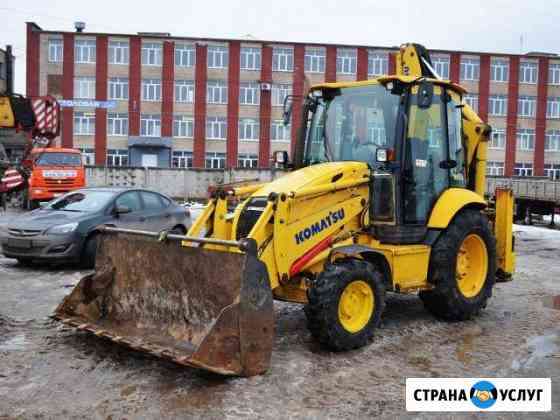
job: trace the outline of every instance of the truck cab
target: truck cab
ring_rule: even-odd
[[[80,151],[76,149],[66,148],[52,147],[50,148],[34,148],[31,153],[30,158],[24,165],[29,168],[30,172],[29,185],[27,194],[27,198],[24,202],[24,206],[32,209],[38,207],[41,201],[49,201],[69,191],[85,187],[85,171]]]

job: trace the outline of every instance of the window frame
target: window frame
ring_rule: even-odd
[[[207,104],[214,104],[227,105],[228,101],[228,83],[224,80],[207,80],[206,89],[206,100]],[[218,93],[216,96],[216,91]],[[215,99],[218,97],[218,100]]]
[[[192,116],[180,115],[174,115],[173,120],[173,137],[178,138],[186,138],[190,139],[194,138],[194,119]]]
[[[325,73],[326,67],[326,48],[322,47],[305,47],[304,64],[304,72],[309,73],[316,73],[321,74]]]
[[[510,64],[508,59],[502,58],[492,58],[490,64],[490,81],[498,83],[505,83],[509,81],[509,66]]]
[[[86,39],[79,39],[74,41],[74,62],[80,64],[96,64],[96,40]]]
[[[140,114],[140,136],[143,137],[155,137],[153,138],[161,137],[161,115],[157,114]]]
[[[162,96],[162,79],[150,78],[148,79],[142,79],[141,84],[142,91],[142,95],[141,100],[147,102],[161,102]]]
[[[109,41],[108,50],[108,64],[115,65],[129,65],[130,61],[130,46],[128,41],[115,40]],[[117,60],[117,57],[120,55],[121,60]]]
[[[480,77],[480,58],[470,57],[465,57],[460,59],[460,80],[469,81],[479,81]]]
[[[193,67],[196,65],[196,46],[192,44],[186,43],[176,43],[174,53],[174,62],[176,67],[180,67],[184,68]]]
[[[195,93],[195,84],[194,80],[182,79],[176,79],[174,82],[174,102],[179,103],[194,103]]]
[[[227,118],[220,116],[207,116],[206,121],[206,140],[215,140],[222,141],[227,139]],[[219,136],[223,135],[223,137],[219,137],[215,136],[217,130]]]
[[[258,142],[260,138],[260,121],[256,118],[239,118],[238,123],[238,135],[239,141]],[[246,135],[250,132],[250,136]]]
[[[256,106],[260,105],[260,85],[256,82],[241,82],[239,85],[239,104],[241,105]],[[249,98],[252,101],[248,101]]]
[[[63,44],[63,39],[57,38],[48,38],[48,49],[47,58],[49,63],[61,63],[63,60],[64,47]],[[54,54],[54,59],[52,58]]]
[[[89,111],[74,111],[73,116],[73,135],[78,136],[95,136],[95,123],[96,125],[95,116],[95,112]],[[85,126],[89,130],[83,130]]]
[[[520,61],[519,66],[519,83],[530,84],[536,84],[538,81],[538,63],[531,61]],[[527,80],[527,75],[532,76]]]
[[[146,66],[161,67],[163,59],[163,44],[159,42],[142,42],[141,47],[141,65]]]
[[[229,48],[226,46],[222,46],[212,45],[207,47],[207,69],[227,69],[229,65]]]
[[[129,118],[128,113],[109,112],[111,113],[107,113],[107,136],[128,136],[129,130]],[[120,128],[120,130],[115,130],[116,126]]]
[[[108,97],[109,100],[124,100],[129,101],[129,79],[124,77],[111,77],[107,79]],[[123,95],[119,96],[115,95],[115,93],[120,93]]]
[[[261,67],[262,59],[262,52],[261,48],[255,47],[245,47],[240,47],[240,70],[247,71],[260,71]]]
[[[343,75],[355,75],[357,71],[357,50],[352,48],[337,48],[336,67],[336,73]]]
[[[73,85],[74,92],[74,99],[96,99],[96,78],[91,76],[74,76],[74,87]],[[84,85],[86,85],[85,90],[87,91],[86,95],[83,95]]]
[[[292,72],[294,67],[294,51],[292,47],[273,47],[272,72]]]

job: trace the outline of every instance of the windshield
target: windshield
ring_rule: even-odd
[[[53,210],[84,212],[94,212],[103,209],[112,199],[115,195],[115,192],[105,191],[76,191],[67,194],[52,202],[46,207]]]
[[[337,89],[325,89],[322,96],[316,98],[316,107],[309,126],[307,136],[305,164],[311,164],[329,161],[364,161],[374,166],[377,147],[395,149],[395,130],[400,96],[392,93],[380,84],[366,86]]]
[[[39,154],[36,158],[35,164],[39,166],[81,166],[81,155],[77,153],[51,152],[46,152]]]

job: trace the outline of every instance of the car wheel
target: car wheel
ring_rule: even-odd
[[[81,261],[83,268],[90,269],[94,268],[95,264],[95,260],[97,248],[97,240],[98,234],[94,233],[86,240],[83,251]]]
[[[28,267],[32,265],[32,259],[30,258],[25,258],[19,257],[21,258],[16,258],[18,263],[23,266]]]
[[[179,226],[175,226],[169,233],[179,235],[185,235],[186,233],[187,232],[185,227],[178,225]]]

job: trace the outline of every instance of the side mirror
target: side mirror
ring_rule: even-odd
[[[113,211],[113,214],[117,217],[122,214],[130,213],[131,211],[131,209],[129,207],[125,206],[120,206],[116,205]]]
[[[276,151],[274,152],[273,153],[272,160],[276,165],[280,167],[285,168],[289,166],[289,156],[287,151]]]

